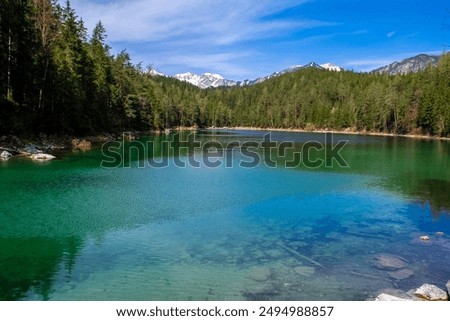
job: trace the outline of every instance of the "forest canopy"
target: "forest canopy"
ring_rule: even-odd
[[[205,90],[169,77],[152,76],[139,65],[135,65],[126,51],[113,56],[106,41],[108,34],[100,21],[90,34],[68,1],[62,6],[53,0],[2,0],[0,4],[0,134],[35,135],[39,133],[81,135],[129,130],[158,130],[179,126],[211,127],[230,126],[340,130],[345,129],[402,134],[425,134],[448,137],[450,133],[450,54],[443,54],[437,67],[430,66],[420,73],[393,76],[346,71],[338,72],[309,68],[282,75],[252,86],[210,89]]]

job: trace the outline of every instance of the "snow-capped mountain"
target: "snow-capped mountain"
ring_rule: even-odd
[[[222,75],[211,73],[206,73],[199,75],[192,73],[189,72],[181,74],[177,74],[173,77],[182,81],[188,82],[196,86],[204,89],[206,88],[215,87],[213,88],[228,86],[233,86],[237,85],[237,82],[229,80],[224,79]]]
[[[277,77],[287,73],[291,73],[302,69],[309,68],[325,69],[338,72],[343,70],[341,67],[328,63],[321,65],[314,62],[311,62],[305,65],[295,65],[278,72],[274,72],[273,74],[252,80],[236,81],[224,79],[224,77],[219,74],[211,73],[205,73],[200,75],[189,72],[174,75],[173,78],[190,83],[200,88],[204,89],[209,88],[241,86],[241,87],[254,85],[262,82],[274,77]],[[167,76],[153,69],[152,69],[147,72],[152,76]]]
[[[311,68],[324,69],[332,71],[336,71],[339,72],[343,70],[344,69],[336,65],[329,63],[325,63],[327,64],[320,65],[314,62],[310,62],[310,63],[303,65],[295,65],[278,72],[276,72],[268,76],[258,78],[254,80],[245,80],[236,84],[239,86],[250,86],[267,80],[271,78],[280,76],[284,74],[289,73],[295,72],[302,69]]]
[[[410,58],[404,59],[398,62],[397,61],[393,63],[383,67],[373,70],[372,73],[377,73],[381,74],[385,73],[391,75],[402,74],[406,74],[420,71],[425,69],[429,65],[437,65],[438,61],[440,57],[436,56],[421,54]]]
[[[147,71],[149,75],[154,76],[161,76],[166,77],[166,75],[160,72],[155,69],[152,68]]]
[[[326,63],[319,66],[323,67],[322,68],[332,71],[340,72],[344,70],[340,67],[334,64],[330,63]]]

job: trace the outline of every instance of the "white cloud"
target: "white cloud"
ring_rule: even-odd
[[[392,38],[396,33],[396,31],[392,31],[388,33],[387,32],[387,37],[390,38]]]
[[[335,25],[335,23],[305,18],[290,18],[278,13],[304,4],[313,0],[286,0],[280,1],[264,0],[100,0],[72,0],[72,5],[79,16],[83,18],[87,28],[91,30],[100,19],[105,26],[109,43],[114,47],[120,46],[129,50],[135,61],[143,61],[144,66],[151,62],[158,69],[173,74],[197,69],[197,72],[213,72],[222,73],[226,76],[243,78],[257,76],[249,69],[256,68],[250,64],[258,57],[248,58],[248,52],[254,50],[249,42],[256,41],[269,41],[302,30]],[[252,52],[257,55],[262,52]]]
[[[188,0],[136,0],[132,1],[120,0],[105,2],[100,2],[85,0],[73,0],[72,4],[90,29],[94,26],[97,21],[101,20],[106,27],[110,41],[158,41],[171,40],[177,37],[196,39],[207,39],[216,44],[227,44],[250,39],[272,36],[280,32],[296,29],[302,29],[320,26],[322,22],[308,19],[300,21],[261,19],[267,16],[309,1],[303,0],[272,1],[266,0],[253,1],[249,0],[232,1]]]

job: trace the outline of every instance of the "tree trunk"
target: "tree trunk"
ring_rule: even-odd
[[[11,80],[11,59],[12,61],[11,52],[12,43],[11,34],[11,29],[9,29],[8,34],[8,47],[7,62],[8,60],[7,67],[7,95],[6,95],[8,100],[12,100]]]

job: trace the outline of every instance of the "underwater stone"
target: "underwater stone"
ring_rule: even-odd
[[[259,282],[263,282],[269,280],[271,275],[271,272],[269,268],[265,267],[255,267],[251,269],[250,270],[248,276],[255,281]]]
[[[406,267],[406,260],[400,257],[388,254],[380,254],[376,256],[375,257],[375,265],[378,269],[387,270],[398,270]]]
[[[401,270],[390,272],[388,274],[390,277],[396,280],[403,280],[408,278],[414,275],[414,271],[410,269],[401,269]]]
[[[427,284],[423,284],[420,288],[415,291],[415,295],[420,298],[430,301],[446,301],[448,300],[448,296],[446,292],[434,285]]]
[[[315,273],[315,269],[314,267],[302,266],[298,266],[294,268],[294,270],[297,274],[302,276],[309,277]]]

